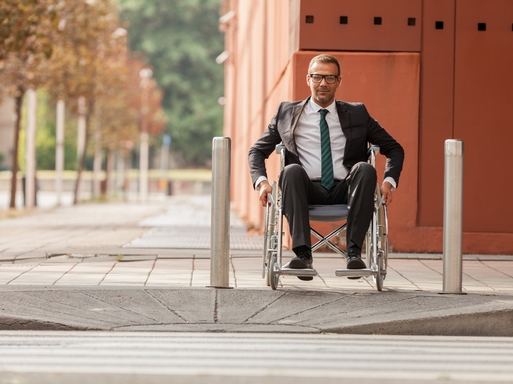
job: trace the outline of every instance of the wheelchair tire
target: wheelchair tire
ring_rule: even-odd
[[[377,186],[376,191],[375,210],[371,224],[371,228],[369,232],[374,233],[374,236],[367,235],[367,241],[366,245],[371,248],[367,252],[367,257],[370,262],[374,262],[376,264],[377,270],[376,274],[373,274],[373,280],[378,291],[382,291],[383,287],[383,283],[386,277],[388,260],[388,222],[386,209],[386,205],[381,204],[381,194],[379,189]],[[376,244],[372,244],[375,240]]]
[[[273,182],[272,187],[272,195],[266,207],[265,221],[264,244],[263,263],[262,278],[264,278],[267,286],[271,286],[271,273],[273,262],[273,254],[276,254],[277,241],[276,238],[276,204],[275,206],[276,198],[276,182]]]
[[[265,227],[263,235],[264,235],[264,245],[262,261],[262,278],[265,278],[267,281],[267,269],[269,257],[269,208],[267,205],[266,209],[265,222]]]
[[[272,255],[268,274],[271,288],[274,290],[276,290],[278,286],[279,280],[279,275],[277,270],[278,266],[277,260],[276,253],[273,252]]]
[[[384,271],[383,280],[385,280],[388,266],[388,223],[387,210],[386,206],[383,206],[382,213],[381,217],[382,221],[379,228],[380,228],[379,232],[381,239],[380,248],[383,253],[383,265]]]
[[[270,274],[269,270],[270,270],[269,264],[270,266],[270,257],[269,255],[266,262],[268,264],[265,267],[265,278],[266,286],[270,286]]]
[[[376,260],[377,268],[378,266],[377,274],[372,276],[375,284],[378,291],[382,291],[383,288],[384,274],[383,256],[380,251],[377,256]]]

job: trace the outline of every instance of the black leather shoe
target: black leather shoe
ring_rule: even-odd
[[[311,254],[307,253],[302,253],[292,258],[288,265],[289,268],[296,269],[312,269],[312,264],[313,260]],[[309,281],[313,280],[313,276],[298,276],[297,275],[298,279],[305,281]]]
[[[348,252],[347,257],[347,269],[363,269],[367,267],[361,258],[361,253],[352,249],[351,248]]]
[[[367,267],[361,258],[361,252],[358,250],[350,249],[348,250],[347,259],[347,269],[363,269]],[[348,277],[348,279],[355,280],[360,279],[360,277],[358,276],[354,276],[352,277]]]

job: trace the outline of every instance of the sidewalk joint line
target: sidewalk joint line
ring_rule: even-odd
[[[37,265],[32,266],[29,270],[24,271],[17,276],[12,279],[6,283],[6,285],[10,285],[9,284],[17,279],[26,273],[32,271],[35,267],[36,269]]]
[[[173,309],[169,307],[162,301],[157,297],[153,295],[152,291],[148,289],[144,289],[145,292],[156,301],[170,312],[182,320],[187,324],[189,323],[189,321]]]
[[[243,323],[247,323],[248,321],[256,316],[268,308],[275,303],[284,296],[287,294],[285,292],[280,295],[274,300],[264,306],[251,315],[245,319],[244,318]]]
[[[234,282],[234,286],[235,288],[239,287],[237,285],[237,279],[236,275],[235,266],[233,262],[233,259],[230,255],[230,263],[232,267],[233,273]]]
[[[152,320],[161,323],[160,321],[151,317],[150,317],[138,312],[136,312],[128,308],[124,307],[103,299],[99,297],[95,296],[92,295],[87,292],[77,292],[77,293],[88,297],[92,299],[106,304],[112,307],[115,307],[123,310],[124,311],[144,317],[150,320]],[[102,316],[105,316],[126,321],[125,317],[120,317],[116,315],[109,313],[102,313]],[[87,310],[85,311],[91,312],[93,311],[85,309]],[[74,306],[71,308],[79,308]],[[130,326],[130,324],[125,324],[126,327],[126,325]]]
[[[144,286],[146,286],[148,281],[149,280],[151,275],[155,268],[156,263],[158,258],[158,255],[154,260],[153,265],[152,263],[152,267],[148,273],[147,277],[143,285]]]
[[[107,271],[103,277],[97,285],[100,286],[104,281],[109,274],[114,268],[117,264],[119,262],[115,261],[117,262],[113,262],[112,267],[108,270],[110,271]]]
[[[196,256],[194,253],[191,262],[192,264],[191,269],[191,273],[189,287],[192,287],[193,283],[193,280],[195,268],[195,262]]]
[[[72,267],[65,272],[56,280],[52,283],[52,285],[56,285],[57,282],[70,272],[80,263],[76,263],[72,265]]]
[[[273,319],[273,323],[275,323],[288,318],[292,316],[298,315],[305,312],[319,308],[323,307],[323,306],[347,299],[350,296],[352,296],[352,294],[348,295],[346,294],[345,293],[343,297],[337,297],[334,299],[314,306],[307,308],[301,310],[287,315],[280,318]],[[288,296],[288,293],[284,294]]]
[[[495,268],[490,265],[486,264],[485,265],[485,261],[489,261],[487,260],[483,260],[479,259],[480,262],[488,268],[489,268],[497,272],[499,272],[508,277],[513,278],[513,276],[508,274],[501,270]]]
[[[422,291],[422,289],[415,283],[413,281],[409,279],[397,270],[391,267],[390,264],[387,267],[387,268],[392,270],[400,276],[411,284],[418,290]],[[419,262],[421,261],[419,260],[418,260]]]
[[[479,283],[484,285],[484,286],[489,288],[493,290],[493,291],[497,291],[493,287],[489,285],[484,282],[477,279],[467,273],[463,272],[462,272],[464,276],[465,276]],[[462,288],[463,290],[467,290],[463,287]]]

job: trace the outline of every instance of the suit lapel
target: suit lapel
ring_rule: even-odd
[[[295,106],[292,112],[291,127],[292,134],[293,134],[297,126],[299,118],[309,98],[306,98],[308,99],[302,101],[302,102]]]
[[[339,118],[340,123],[346,137],[349,132],[348,128],[349,128],[350,124],[349,113],[348,115],[347,109],[344,103],[345,102],[337,101],[336,104],[337,111]]]
[[[290,136],[287,138],[290,143],[292,148],[293,148],[293,153],[297,155],[297,149],[294,137],[294,133],[303,110],[309,98],[306,99],[298,104],[292,109],[292,113],[290,123],[290,130],[288,130]]]
[[[351,144],[352,137],[351,136],[351,130],[349,129],[350,125],[350,117],[344,102],[340,101],[336,101],[337,114],[338,114],[341,127],[346,138],[345,153],[344,157],[346,158],[346,155]]]

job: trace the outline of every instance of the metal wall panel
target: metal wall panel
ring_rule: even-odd
[[[301,0],[300,19],[300,32],[299,49],[304,50],[325,50],[419,52],[421,48],[421,18],[422,0],[342,0],[338,1],[322,0]]]
[[[457,0],[456,13],[455,93],[454,116],[454,137],[464,141],[464,231],[507,233],[513,232],[513,202],[512,198],[513,184],[511,145],[513,139],[513,0]]]

